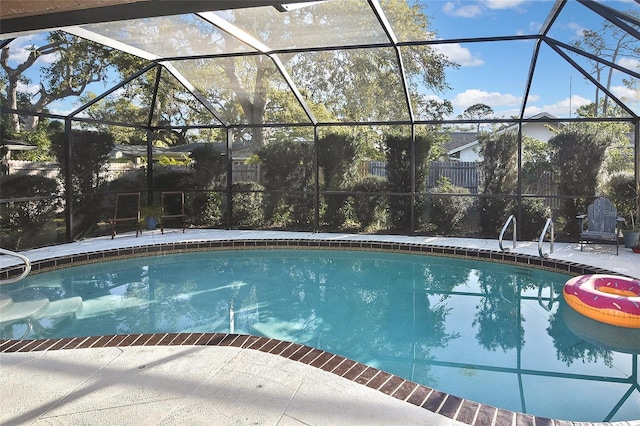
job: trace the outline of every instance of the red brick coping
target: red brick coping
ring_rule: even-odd
[[[135,346],[230,346],[259,351],[279,356],[309,365],[337,375],[425,409],[466,424],[482,426],[493,425],[572,426],[573,422],[559,421],[506,410],[464,399],[412,382],[386,372],[340,356],[308,346],[275,339],[249,335],[216,333],[169,333],[167,334],[136,334],[29,340],[0,340],[0,349],[2,353],[42,351]]]

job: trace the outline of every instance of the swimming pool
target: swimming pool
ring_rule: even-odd
[[[640,341],[640,334],[613,327],[596,330],[590,320],[576,315],[562,302],[561,291],[567,275],[494,263],[420,255],[342,250],[242,250],[204,252],[128,259],[69,268],[30,277],[14,285],[0,286],[1,304],[31,303],[33,321],[20,321],[19,315],[0,315],[2,338],[16,338],[29,331],[27,338],[181,331],[192,331],[248,333],[297,342],[336,353],[454,395],[507,409],[546,417],[588,421],[638,419],[640,400],[637,384],[637,351],[633,344]]]

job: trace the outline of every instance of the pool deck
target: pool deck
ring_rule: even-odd
[[[109,340],[102,338],[54,339],[31,344],[0,342],[0,424],[125,424],[162,425],[166,424],[355,425],[459,425],[466,424],[489,425],[572,425],[570,421],[552,420],[500,410],[414,385],[380,371],[368,370],[360,364],[303,346],[248,336],[195,334],[132,336]],[[499,252],[498,240],[266,231],[171,230],[162,235],[157,231],[145,231],[140,237],[130,234],[98,238],[22,252],[32,261],[83,253],[160,244],[216,240],[294,239],[375,241],[460,247]],[[606,269],[614,273],[640,278],[640,256],[621,246],[618,257],[613,246],[587,245],[582,253],[578,244],[557,244],[548,258]],[[518,242],[515,253],[538,256],[538,243]],[[14,262],[0,256],[0,268]],[[618,423],[622,425],[640,425],[639,421]],[[543,249],[549,252],[549,244],[545,243]],[[506,241],[503,246],[511,247],[511,241]]]

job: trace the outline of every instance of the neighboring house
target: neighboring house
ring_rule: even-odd
[[[8,139],[0,142],[0,175],[14,175],[18,174],[25,175],[39,175],[51,178],[55,178],[58,172],[55,163],[47,162],[39,162],[23,160],[16,160],[12,159],[12,153],[23,151],[29,151],[37,149],[38,147],[27,142],[18,140]]]
[[[147,153],[147,147],[144,145],[118,145],[109,152],[108,157],[110,163],[128,163],[141,166],[146,163]],[[164,157],[177,160],[185,160],[185,153],[175,152],[168,148],[158,147],[152,147],[152,161],[157,162]],[[186,157],[188,158],[189,153],[186,153]]]
[[[444,148],[446,149],[449,159],[466,162],[477,162],[481,160],[480,153],[480,143],[477,132],[451,132],[449,141],[444,144]],[[539,122],[527,122],[522,124],[523,134],[541,141],[546,142],[554,135],[553,131],[548,127],[558,127],[559,123],[551,123],[543,121]],[[548,113],[541,113],[529,118],[534,120],[541,119],[556,119],[556,117]],[[518,130],[518,125],[516,124],[497,131],[499,133]]]
[[[475,162],[478,160],[479,156],[476,151],[479,147],[478,136],[478,132],[451,132],[449,134],[450,140],[444,143],[444,147],[447,153],[447,160],[456,160],[464,162]]]
[[[246,164],[246,161],[255,154],[257,150],[255,144],[248,144],[244,142],[234,142],[232,152],[232,164],[233,182],[252,181],[261,182],[260,164]],[[177,146],[170,148],[171,152],[190,156],[193,151],[199,147],[208,144],[224,155],[226,152],[226,143],[222,142],[198,142]]]

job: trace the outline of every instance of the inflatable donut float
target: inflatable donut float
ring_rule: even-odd
[[[563,289],[563,295],[568,305],[578,312],[585,316],[601,322],[617,326],[632,328],[640,328],[640,281],[635,279],[611,275],[594,274],[574,277],[566,282]]]

